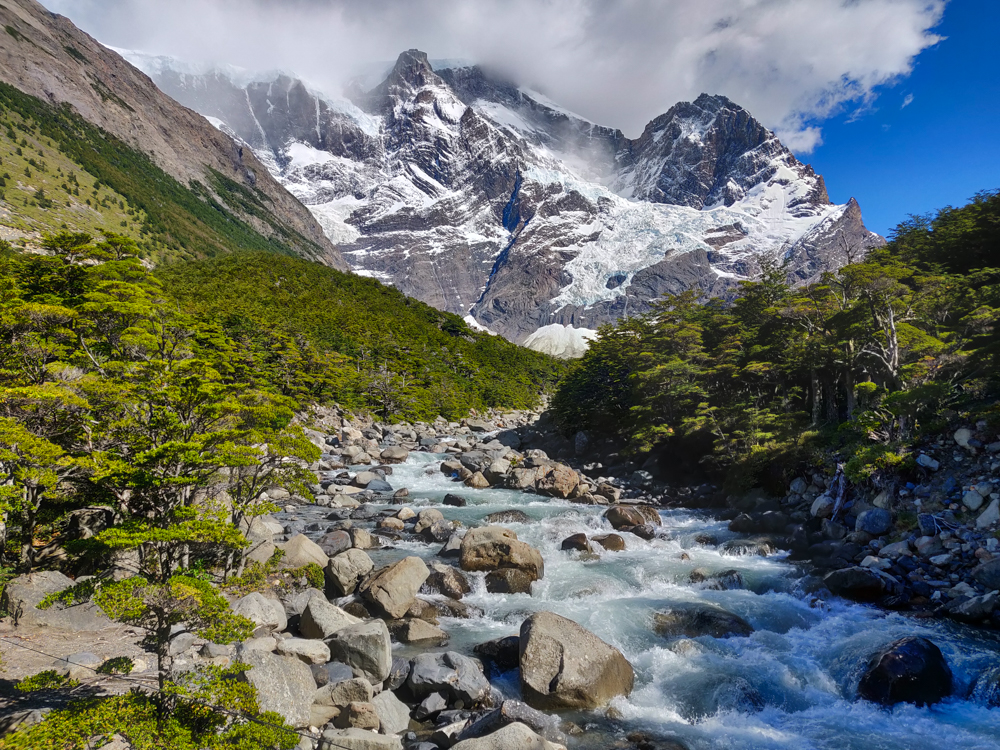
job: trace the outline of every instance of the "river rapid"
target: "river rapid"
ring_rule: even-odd
[[[997,634],[935,620],[917,618],[836,599],[821,601],[808,592],[810,579],[781,553],[765,556],[734,556],[695,541],[699,534],[711,534],[720,544],[737,536],[704,511],[661,510],[661,536],[648,542],[625,532],[626,551],[592,554],[560,550],[561,541],[574,533],[600,534],[614,531],[602,515],[605,509],[503,489],[474,490],[455,483],[438,471],[442,456],[412,452],[406,463],[393,467],[390,483],[411,493],[405,504],[415,510],[436,506],[447,519],[475,527],[488,513],[517,508],[532,519],[527,523],[505,523],[524,541],[539,549],[545,562],[545,577],[534,584],[532,596],[487,594],[482,574],[469,574],[474,590],[463,599],[485,613],[471,619],[442,618],[440,625],[450,636],[450,644],[441,648],[470,654],[477,643],[518,633],[522,620],[533,611],[552,611],[572,619],[622,651],[637,673],[631,696],[613,700],[610,710],[565,716],[586,730],[569,744],[586,750],[610,747],[630,732],[644,732],[655,740],[677,739],[695,750],[993,750],[1000,748],[1000,709],[989,709],[957,697],[928,708],[901,704],[889,710],[853,698],[868,656],[900,636],[923,635],[939,646],[953,671],[955,696],[964,696],[980,670],[1000,663],[1000,638]],[[714,603],[746,619],[756,630],[750,637],[670,639],[657,635],[652,628],[653,613],[678,601]],[[433,562],[441,545],[407,541],[370,553],[377,566],[412,554]],[[712,571],[739,570],[745,587],[719,591],[688,580],[695,567]],[[505,697],[520,698],[516,670],[494,679],[493,684]],[[311,521],[327,516],[329,509],[301,507],[283,517]],[[441,504],[449,491],[463,495],[469,506],[458,508]],[[414,654],[412,647],[396,646],[401,656]]]

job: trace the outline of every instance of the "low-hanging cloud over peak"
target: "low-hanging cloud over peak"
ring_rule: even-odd
[[[750,110],[798,152],[810,152],[821,140],[820,122],[845,106],[870,105],[877,87],[909,75],[918,53],[942,40],[932,31],[940,21],[947,0],[548,0],[170,0],[43,0],[47,7],[66,16],[106,44],[195,61],[232,64],[253,70],[280,69],[293,71],[316,86],[334,91],[364,62],[393,59],[402,50],[418,47],[434,58],[459,58],[484,63],[596,122],[637,135],[645,124],[677,101],[694,99],[701,92],[724,94]]]

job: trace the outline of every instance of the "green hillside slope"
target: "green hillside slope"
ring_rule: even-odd
[[[304,260],[252,252],[200,261],[167,265],[156,271],[165,288],[188,313],[218,321],[228,335],[267,358],[267,351],[277,358],[284,347],[282,336],[307,344],[320,354],[335,353],[342,355],[339,368],[334,367],[336,382],[330,386],[342,404],[416,418],[432,418],[438,414],[454,418],[484,407],[524,408],[534,406],[543,390],[553,385],[566,365],[551,357],[519,347],[499,337],[472,332],[458,316],[436,310],[374,280],[347,274]]]

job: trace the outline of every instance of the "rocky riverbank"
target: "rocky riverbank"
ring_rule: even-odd
[[[321,589],[277,571],[270,586],[234,599],[233,608],[259,625],[254,638],[232,648],[205,644],[179,628],[173,648],[177,669],[200,663],[247,663],[245,678],[257,686],[262,710],[275,710],[304,732],[302,747],[393,748],[544,748],[587,744],[596,715],[612,721],[592,747],[694,748],[697,740],[646,734],[622,722],[622,701],[636,689],[637,669],[620,647],[561,614],[542,611],[507,615],[517,633],[495,637],[483,618],[482,601],[528,596],[555,585],[542,552],[509,527],[528,528],[537,520],[519,507],[500,508],[467,525],[462,520],[484,492],[503,491],[590,515],[591,525],[557,540],[559,554],[585,565],[637,551],[652,553],[678,533],[665,520],[679,506],[703,508],[705,532],[695,532],[674,557],[686,570],[687,584],[702,592],[764,592],[740,560],[781,558],[780,549],[811,572],[797,593],[818,612],[837,594],[889,608],[995,625],[995,607],[977,618],[961,614],[998,597],[989,587],[995,526],[977,524],[995,497],[973,510],[963,498],[992,480],[994,469],[983,435],[955,435],[955,450],[943,443],[925,448],[926,481],[837,504],[838,480],[818,474],[794,480],[786,497],[723,498],[713,487],[672,487],[606,452],[600,462],[586,434],[565,442],[529,412],[455,423],[388,425],[348,420],[333,411],[311,415],[309,437],[322,448],[311,504],[278,486],[266,493],[285,510],[247,525],[254,560],[269,562],[280,548],[285,572],[313,564],[324,572]],[[958,674],[931,637],[902,635],[854,660],[856,695],[878,704],[931,704],[959,693],[974,695],[980,705],[1000,705],[1000,671],[976,667],[975,674]],[[710,602],[666,602],[654,608],[648,630],[678,654],[697,654],[704,644],[750,640],[763,620]],[[47,572],[13,582],[5,595],[8,612],[18,612],[18,629],[36,629],[110,626],[94,611],[37,610],[31,605],[68,580]],[[769,702],[762,688],[732,676],[711,687],[715,709],[760,712]],[[56,667],[81,678],[100,658],[79,652]],[[453,488],[430,507],[415,485],[426,482]],[[702,548],[733,567],[698,565]],[[96,511],[78,524],[100,524]],[[729,522],[723,535],[713,517]]]

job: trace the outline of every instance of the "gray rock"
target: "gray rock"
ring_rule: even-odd
[[[530,523],[531,519],[527,514],[520,510],[514,509],[499,511],[491,513],[484,517],[484,523],[489,524],[520,523]]]
[[[315,597],[309,601],[300,618],[299,630],[305,638],[316,639],[326,639],[345,627],[361,623],[360,619],[346,612],[323,598]]]
[[[353,702],[369,702],[373,700],[374,690],[372,684],[364,678],[354,678],[338,682],[331,682],[317,689],[313,697],[313,702],[320,705],[336,707],[344,707]]]
[[[916,458],[916,463],[920,466],[928,469],[932,471],[937,471],[941,467],[938,461],[925,454],[921,454]]]
[[[813,517],[820,518],[831,518],[835,505],[835,499],[828,494],[823,493],[814,500],[811,507],[810,512]]]
[[[410,718],[410,708],[397,698],[394,693],[389,690],[384,690],[372,699],[372,703],[380,720],[380,730],[383,734],[390,735],[400,734],[408,729]]]
[[[303,534],[297,534],[286,542],[277,546],[285,552],[281,562],[283,566],[291,568],[298,568],[310,563],[315,563],[322,568],[327,565],[329,558],[320,546]]]
[[[451,704],[461,703],[463,708],[470,708],[481,703],[487,699],[490,693],[490,685],[477,662],[470,658],[456,652],[419,654],[413,661],[407,683],[414,696],[421,699],[437,691],[447,696]]]
[[[240,674],[240,679],[253,685],[257,691],[258,704],[262,712],[273,711],[283,716],[288,723],[294,727],[308,726],[311,715],[310,711],[316,686],[310,668],[297,658],[277,655],[262,651],[237,648],[236,657],[239,662],[246,664],[251,668]]]
[[[414,717],[418,720],[423,720],[435,717],[448,708],[448,702],[446,696],[439,692],[434,692],[424,698],[414,710]]]
[[[360,581],[374,569],[374,564],[368,554],[361,549],[351,549],[337,555],[330,560],[325,570],[326,582],[341,596],[346,596],[354,593]]]
[[[391,643],[389,631],[385,623],[381,619],[348,626],[337,631],[328,641],[332,657],[351,666],[357,676],[364,677],[374,684],[380,683],[389,676],[392,664]]]
[[[399,737],[378,734],[364,729],[353,728],[345,729],[329,729],[324,731],[318,745],[318,750],[402,750],[402,743]]]
[[[886,587],[884,579],[871,569],[855,566],[831,572],[824,577],[824,583],[833,594],[856,601],[866,602],[875,601],[885,593]]]
[[[505,568],[521,570],[538,580],[544,576],[544,563],[538,550],[519,540],[513,531],[499,526],[486,526],[471,529],[466,533],[461,546],[461,568],[467,571],[489,571]]]
[[[297,657],[306,664],[324,664],[330,661],[330,654],[329,647],[320,640],[305,638],[278,639],[275,652],[281,655]]]
[[[571,620],[549,612],[540,612],[523,621],[520,632],[520,683],[526,702],[536,708],[557,710],[598,708],[604,705],[613,697],[630,694],[634,683],[634,670],[619,650],[604,642]]]
[[[735,614],[715,605],[696,603],[675,604],[667,611],[654,614],[654,629],[659,635],[671,637],[684,636],[691,638],[707,635],[716,638],[724,638],[732,636],[747,636],[753,633],[754,629],[747,621]]]
[[[75,680],[80,680],[94,677],[96,668],[100,666],[104,660],[92,652],[78,652],[53,662],[52,667],[57,673]]]
[[[984,512],[980,514],[976,521],[976,527],[979,529],[985,529],[995,524],[1000,523],[1000,499],[993,499]]]
[[[976,511],[984,504],[984,496],[974,489],[965,493],[962,498],[963,505],[971,511]]]
[[[988,562],[981,564],[972,571],[972,578],[985,587],[988,591],[1000,590],[1000,559],[995,559]]]
[[[531,594],[532,584],[535,579],[533,575],[523,570],[511,568],[502,568],[487,573],[485,579],[486,587],[488,592],[498,594]]]
[[[233,612],[249,619],[257,626],[257,633],[279,632],[287,628],[287,617],[282,604],[276,600],[270,599],[257,592],[253,592],[237,600],[232,606]]]
[[[452,746],[452,750],[557,750],[563,746],[550,742],[537,734],[524,724],[516,722],[506,726],[486,736],[463,740]]]
[[[459,570],[453,566],[439,563],[431,563],[430,568],[430,574],[424,587],[434,593],[439,593],[454,599],[458,600],[471,591],[471,587],[466,576]]]
[[[887,706],[902,702],[913,703],[919,706],[933,704],[950,695],[952,688],[952,673],[940,649],[930,641],[921,637],[907,637],[893,642],[877,653],[870,659],[858,687],[858,697]]]
[[[193,633],[189,631],[182,631],[171,637],[168,646],[168,651],[171,656],[178,656],[192,648],[197,640],[197,636]]]
[[[465,531],[456,531],[451,534],[444,545],[438,553],[438,556],[446,558],[460,558],[461,552],[462,541],[465,535]]]
[[[448,639],[448,634],[434,625],[422,619],[416,618],[407,618],[402,620],[394,621],[390,631],[395,640],[401,643],[412,644],[422,644],[426,646],[444,644]]]
[[[889,511],[879,508],[872,508],[861,513],[857,518],[855,526],[855,531],[868,533],[874,536],[880,536],[889,531],[892,527],[892,516]]]
[[[338,529],[328,533],[323,536],[317,541],[318,545],[328,557],[332,558],[352,548],[353,544],[350,534],[347,531]]]
[[[74,632],[96,631],[114,625],[95,604],[89,603],[76,605],[68,608],[58,604],[43,610],[37,609],[37,604],[48,595],[60,592],[74,585],[71,579],[57,571],[40,571],[16,577],[8,582],[3,590],[2,603],[6,612],[10,614],[16,626],[49,627]]]
[[[954,434],[954,440],[960,447],[967,448],[969,447],[969,440],[971,440],[973,436],[973,432],[969,429],[965,428],[959,428]]]
[[[563,743],[566,739],[559,728],[559,719],[532,708],[523,702],[514,700],[504,700],[499,707],[483,716],[464,729],[456,738],[460,741],[487,736],[511,724],[520,723],[525,725],[536,733],[550,740]]]
[[[364,581],[359,588],[359,592],[365,601],[373,605],[382,613],[391,618],[400,618],[405,615],[430,572],[424,562],[419,557],[411,556],[390,565]]]
[[[948,610],[949,616],[962,622],[976,624],[989,619],[994,611],[1000,608],[1000,594],[995,590],[981,596],[973,597],[959,604],[952,607]]]

